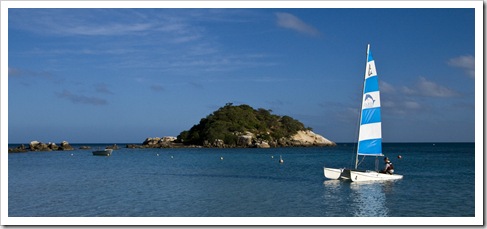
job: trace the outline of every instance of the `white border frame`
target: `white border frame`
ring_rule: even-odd
[[[1,216],[0,220],[2,225],[392,225],[483,225],[484,202],[483,195],[483,164],[484,160],[483,153],[483,84],[483,1],[477,1],[158,1],[65,1],[1,1],[1,81],[0,85],[1,105],[0,115],[1,121],[1,204]],[[475,103],[475,155],[476,159],[475,166],[475,217],[430,217],[426,218],[416,217],[393,217],[385,219],[376,217],[356,218],[310,217],[203,217],[8,217],[8,61],[8,8],[475,8]]]

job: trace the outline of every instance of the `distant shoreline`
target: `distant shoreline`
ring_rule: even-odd
[[[383,144],[465,144],[474,143],[476,142],[383,142]],[[131,143],[121,142],[117,142],[113,143],[109,142],[104,142],[106,143],[69,143],[72,145],[111,145],[115,144],[120,145],[125,145],[129,144],[140,145],[140,143],[136,143],[130,142]],[[8,143],[9,147],[11,145],[20,145],[25,144],[23,145],[27,145],[30,143]],[[334,142],[337,144],[356,144],[356,142]]]

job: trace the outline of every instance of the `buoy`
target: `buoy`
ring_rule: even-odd
[[[72,157],[74,154],[71,154]]]
[[[222,161],[224,159],[222,155],[220,158]]]
[[[271,157],[272,158],[274,158],[273,154]]]
[[[171,157],[172,158],[173,158],[172,154]]]
[[[281,155],[280,156],[279,164],[280,162],[282,164],[284,162]]]
[[[158,156],[159,156],[159,154],[155,154]]]
[[[400,155],[398,155],[398,159],[402,159],[402,156]]]

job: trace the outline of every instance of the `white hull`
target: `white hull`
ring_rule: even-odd
[[[333,180],[339,179],[341,174],[343,170],[343,169],[326,168],[324,168],[324,176],[329,179],[335,179]]]
[[[350,180],[354,182],[371,181],[376,181],[393,180],[402,179],[403,177],[402,175],[394,174],[393,175],[381,173],[373,171],[359,171],[347,169],[324,168],[324,176],[329,179],[342,180]]]
[[[372,181],[376,181],[393,180],[402,179],[403,177],[402,175],[394,174],[389,174],[381,173],[373,171],[355,171],[351,170],[350,173],[350,177],[353,182]]]
[[[328,168],[324,167],[324,176],[329,179],[340,180],[346,180],[350,179],[350,170],[341,168],[341,169]]]

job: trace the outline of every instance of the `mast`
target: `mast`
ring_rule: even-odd
[[[365,75],[367,75],[368,66],[369,52],[370,48],[370,44],[367,45],[366,56],[366,71]],[[362,109],[364,101],[365,100],[362,100],[361,105],[359,120],[359,136],[360,134],[360,128],[362,117]],[[357,145],[357,149],[355,161],[355,169],[359,168],[358,167],[359,146]],[[362,95],[364,94],[365,84],[365,80],[363,83],[363,91]],[[357,144],[360,144],[359,143],[359,139],[357,139]]]

